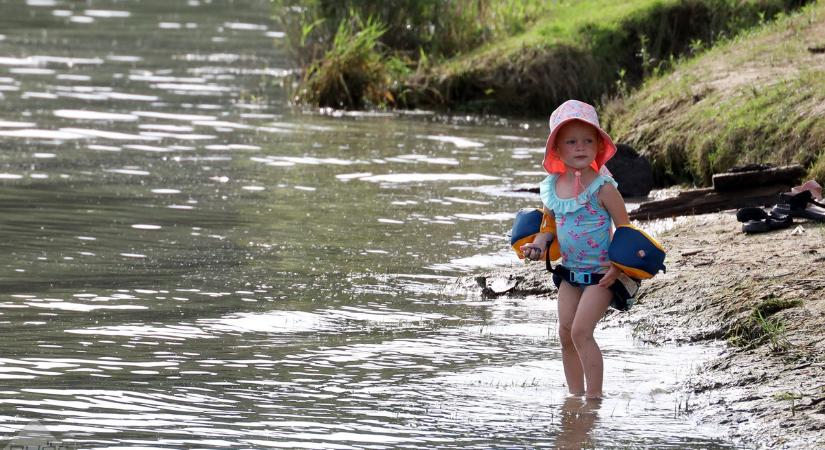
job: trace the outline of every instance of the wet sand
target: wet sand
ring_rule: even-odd
[[[825,225],[797,219],[791,228],[762,234],[744,235],[732,212],[687,218],[659,237],[668,251],[666,263],[668,272],[644,283],[637,304],[627,313],[609,312],[601,326],[631,326],[635,338],[648,343],[722,341],[728,345],[722,355],[700,367],[684,381],[684,401],[676,405],[676,413],[689,415],[703,424],[720,426],[735,440],[748,446],[778,448],[825,448],[825,343],[822,339],[825,317]],[[465,287],[482,290],[485,296],[556,295],[542,265],[534,263],[524,267],[510,268],[463,278],[458,282]]]

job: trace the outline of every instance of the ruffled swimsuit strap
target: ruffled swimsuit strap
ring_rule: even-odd
[[[617,182],[611,177],[605,175],[599,174],[578,196],[570,198],[559,198],[556,192],[556,182],[558,178],[559,174],[553,174],[546,177],[540,184],[540,196],[543,204],[557,215],[565,214],[574,212],[583,207],[593,197],[604,184],[609,183],[617,187]]]

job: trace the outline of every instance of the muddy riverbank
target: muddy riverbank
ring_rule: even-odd
[[[744,235],[731,212],[687,218],[659,237],[668,250],[667,264],[668,272],[644,283],[637,305],[627,313],[609,312],[601,326],[631,326],[635,338],[652,344],[722,340],[728,344],[722,355],[699,368],[684,382],[685,402],[677,406],[678,413],[689,414],[701,422],[720,425],[735,439],[756,447],[779,448],[825,448],[825,342],[821,338],[825,320],[825,225],[799,220],[789,229],[754,235]],[[507,268],[458,280],[462,287],[481,290],[484,296],[557,295],[543,270],[543,264],[534,263],[523,267]]]

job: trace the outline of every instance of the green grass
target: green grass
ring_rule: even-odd
[[[666,11],[680,11],[684,13],[681,17],[688,20],[707,19],[708,23],[691,23],[697,36],[692,39],[694,46],[700,42],[705,44],[714,39],[772,18],[779,12],[795,3],[790,1],[750,0],[739,1],[721,0],[569,0],[545,3],[545,8],[539,11],[542,16],[526,31],[499,41],[488,43],[476,49],[471,53],[448,62],[445,67],[457,70],[468,70],[479,60],[487,61],[510,57],[524,48],[548,48],[556,45],[588,48],[599,40],[619,39],[634,31],[628,27],[661,18]],[[671,31],[674,25],[655,21],[648,25],[648,38],[654,39],[658,31],[665,32]],[[665,36],[656,36],[659,41],[663,41]],[[690,16],[691,12],[704,16]]]
[[[439,61],[469,52],[487,42],[500,40],[512,35],[523,33],[557,1],[549,2],[542,0],[314,0],[271,0],[273,9],[273,19],[286,33],[291,48],[299,50],[294,56],[299,62],[306,63],[305,56],[318,57],[312,50],[317,45],[324,46],[330,43],[340,23],[348,21],[355,15],[365,18],[371,18],[386,27],[388,31],[380,40],[387,49],[415,59],[422,53],[429,59]]]
[[[273,19],[286,34],[285,46],[293,61],[305,74],[294,100],[314,105],[341,108],[385,107],[395,104],[395,99],[389,88],[410,76],[447,58],[468,52],[485,42],[524,32],[547,7],[543,0],[328,0],[272,0]],[[395,93],[403,96],[404,88],[398,88]]]
[[[546,115],[567,98],[577,98],[596,104],[606,97],[639,85],[644,79],[667,72],[678,60],[755,25],[769,21],[798,4],[797,0],[638,0],[618,2],[604,0],[554,1],[539,20],[524,33],[493,43],[488,43],[473,51],[438,65],[425,75],[412,78],[411,92],[437,92],[436,96],[410,95],[409,104],[441,105],[497,114]]]
[[[468,55],[449,61],[445,64],[445,69],[457,71],[468,70],[479,60],[488,61],[508,57],[526,47],[551,47],[557,45],[583,45],[581,31],[595,23],[607,30],[619,28],[622,20],[632,14],[662,3],[675,3],[676,0],[649,0],[623,1],[619,2],[610,0],[582,0],[580,1],[570,1],[548,2],[546,8],[542,12],[542,16],[529,30],[494,43],[489,43],[476,49]]]
[[[790,345],[786,337],[784,321],[773,315],[780,311],[801,305],[802,301],[798,299],[789,300],[785,299],[769,298],[752,309],[750,314],[744,319],[738,322],[731,330],[729,334],[729,341],[735,346],[748,348],[757,346],[767,343],[772,352],[781,353],[787,350]]]
[[[803,397],[801,393],[796,393],[788,391],[783,392],[774,394],[773,398],[778,401],[790,401],[791,416],[795,416],[795,407],[796,401],[801,400]]]
[[[603,116],[605,123],[615,140],[631,145],[650,159],[659,184],[686,183],[709,185],[713,174],[723,172],[736,165],[752,163],[801,164],[808,169],[810,177],[825,183],[825,57],[807,50],[825,43],[825,4],[813,4],[792,15],[743,34],[692,59],[678,63],[671,73],[650,79],[636,92],[609,102],[605,106]]]
[[[368,18],[388,31],[380,37],[376,50],[383,58],[394,59],[408,70],[393,70],[393,96],[402,107],[442,107],[500,114],[537,115],[545,116],[558,104],[571,97],[595,103],[609,95],[636,86],[646,78],[667,71],[680,56],[694,53],[720,39],[767,20],[808,0],[555,0],[392,0],[273,0],[274,17],[286,32],[295,57],[304,69],[327,57],[342,23],[352,22],[352,16]]]

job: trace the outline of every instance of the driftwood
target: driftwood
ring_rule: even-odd
[[[733,170],[728,173],[723,173],[717,174],[712,176],[713,189],[718,192],[740,191],[746,189],[762,186],[773,185],[787,185],[792,186],[805,175],[805,169],[799,165],[791,165],[779,167],[753,166],[743,168],[753,170]]]
[[[777,184],[738,191],[722,192],[717,192],[712,188],[699,189],[682,192],[676,197],[644,203],[638,208],[628,213],[631,220],[645,220],[716,212],[728,209],[758,206],[767,206],[775,203],[778,197],[778,193],[790,190],[790,185]]]
[[[731,170],[731,172],[713,175],[713,187],[682,192],[677,197],[644,203],[637,209],[629,213],[630,218],[638,220],[663,218],[684,215],[702,214],[737,208],[775,205],[779,192],[788,192],[805,174],[804,168],[799,165],[777,167],[757,165],[753,165]]]
[[[753,165],[733,169],[729,172],[713,175],[713,187],[690,190],[679,193],[677,197],[642,203],[639,208],[629,212],[630,220],[646,220],[688,215],[711,213],[731,209],[747,207],[768,206],[775,204],[780,192],[789,192],[791,187],[797,184],[805,174],[804,167],[797,165],[777,167],[763,165]],[[517,191],[539,193],[539,188],[519,188]]]

